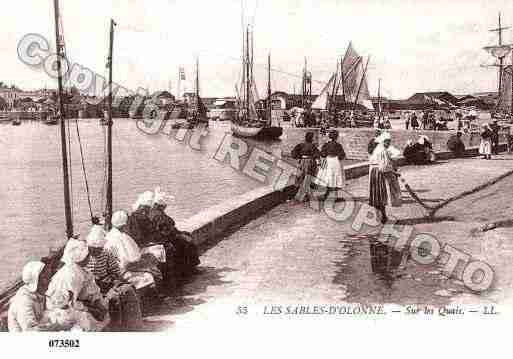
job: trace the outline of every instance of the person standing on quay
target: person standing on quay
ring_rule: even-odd
[[[481,133],[481,142],[479,148],[479,154],[483,155],[483,159],[491,159],[492,147],[492,138],[493,134],[492,130],[489,125],[490,124],[483,124],[482,127],[483,129]]]
[[[376,139],[377,145],[369,159],[369,205],[377,209],[381,214],[381,221],[383,224],[387,222],[386,205],[396,207],[401,206],[401,192],[397,177],[396,169],[390,152],[391,136],[389,132],[384,132]]]
[[[317,147],[313,142],[314,136],[314,132],[307,132],[305,136],[305,141],[295,146],[291,153],[291,157],[299,161],[299,173],[296,179],[296,186],[298,190],[302,189],[305,194],[309,192],[310,183],[309,179],[314,177],[317,172],[317,165],[316,161],[320,158],[320,152]]]
[[[492,145],[492,153],[494,154],[498,154],[499,136],[499,130],[500,128],[497,122],[497,119],[494,119],[490,127],[492,131],[492,139],[491,137]]]
[[[416,131],[419,126],[419,124],[417,116],[415,110],[412,114],[411,119],[411,123],[410,123],[412,130]]]
[[[326,187],[326,192],[322,200],[326,200],[330,192],[337,192],[336,196],[338,200],[338,191],[342,189],[345,185],[345,176],[343,166],[340,162],[347,157],[346,156],[342,145],[337,141],[339,134],[337,131],[333,130],[329,134],[330,141],[324,144],[321,149],[321,163],[319,172],[317,176],[317,183],[319,186]]]

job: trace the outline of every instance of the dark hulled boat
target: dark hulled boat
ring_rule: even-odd
[[[240,137],[248,137],[257,139],[276,140],[280,138],[283,133],[283,128],[279,126],[272,126],[271,105],[270,76],[270,54],[268,58],[268,80],[267,113],[266,115],[259,114],[255,108],[255,104],[258,100],[258,97],[253,76],[253,48],[250,49],[250,41],[253,45],[253,36],[248,27],[244,35],[243,74],[240,88],[241,96],[237,95],[239,99],[239,109],[238,116],[232,121],[231,130],[234,135]]]

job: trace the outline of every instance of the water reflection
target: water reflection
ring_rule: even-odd
[[[401,265],[406,259],[404,253],[396,250],[392,247],[386,244],[381,242],[374,238],[369,238],[370,256],[370,260],[372,272],[389,287],[391,287],[395,279],[400,278],[400,273],[399,269]]]

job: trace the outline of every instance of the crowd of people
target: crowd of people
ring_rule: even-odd
[[[158,189],[139,194],[131,214],[121,210],[114,213],[111,220],[112,227],[107,233],[97,218],[93,218],[93,224],[85,239],[76,236],[67,240],[66,245],[56,254],[41,261],[31,261],[24,266],[22,273],[23,285],[11,300],[8,311],[8,330],[12,332],[29,331],[65,331],[70,330],[99,331],[111,328],[135,329],[141,320],[146,304],[157,301],[174,289],[182,279],[195,272],[200,262],[196,246],[192,243],[190,234],[177,230],[174,220],[165,213],[169,196]]]
[[[448,130],[447,123],[449,120],[448,116],[440,115],[437,116],[434,111],[423,110],[418,113],[415,111],[405,113],[405,129],[408,130],[410,129],[415,130],[432,130],[437,131]]]
[[[334,127],[339,127],[354,128],[358,127],[358,118],[366,115],[367,114],[354,111],[339,111],[335,113],[329,113],[322,111],[314,110],[306,111],[296,108],[291,111],[290,119],[291,117],[291,125],[294,127],[327,128]]]

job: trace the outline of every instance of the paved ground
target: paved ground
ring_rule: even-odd
[[[363,227],[358,233],[351,227],[352,221],[336,222],[325,213],[293,201],[287,202],[210,246],[202,256],[202,273],[189,280],[175,297],[168,300],[161,310],[148,318],[148,329],[188,326],[198,322],[233,319],[238,306],[247,305],[249,310],[261,315],[263,305],[367,303],[422,304],[444,306],[462,303],[473,305],[510,302],[513,279],[509,265],[513,259],[513,229],[510,222],[513,175],[505,179],[477,193],[451,203],[437,211],[432,219],[425,218],[427,211],[411,199],[407,192],[403,193],[404,205],[390,212],[404,225],[414,227],[414,231],[431,233],[443,243],[448,243],[478,259],[484,260],[492,266],[496,273],[496,280],[491,290],[479,295],[474,294],[454,278],[448,279],[440,273],[440,267],[418,265],[403,253],[395,252],[373,243],[375,228]],[[401,169],[403,177],[428,205],[433,206],[449,198],[489,181],[513,168],[513,156],[503,154],[490,161],[474,158],[445,161],[431,166],[407,167]],[[348,189],[358,207],[367,200],[367,176],[348,183]],[[477,230],[484,222],[499,221],[497,228],[486,233]]]

